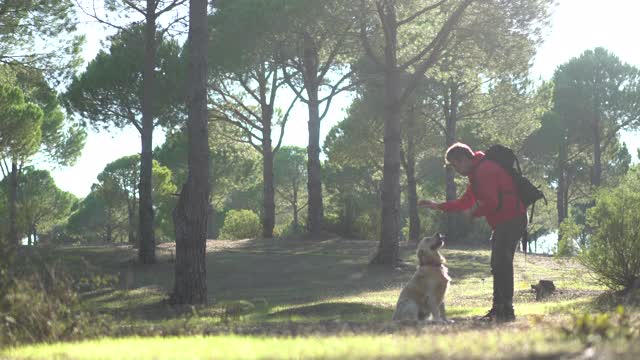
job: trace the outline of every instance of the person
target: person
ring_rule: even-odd
[[[463,212],[472,217],[484,217],[487,222],[492,229],[491,242],[491,269],[493,280],[493,302],[491,310],[483,317],[488,320],[500,322],[515,321],[513,305],[514,281],[513,261],[517,245],[527,226],[526,208],[516,194],[515,186],[511,177],[499,164],[493,161],[484,159],[485,155],[480,151],[473,151],[468,145],[461,143],[455,143],[448,148],[445,154],[445,161],[447,165],[453,167],[457,173],[468,177],[469,182],[466,190],[462,196],[458,199],[441,203],[430,200],[419,200],[418,206],[449,212]]]

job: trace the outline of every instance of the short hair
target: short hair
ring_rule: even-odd
[[[458,161],[464,159],[464,158],[473,159],[474,154],[471,148],[467,145],[463,143],[457,142],[449,147],[446,151],[445,156],[445,164],[449,164],[452,159]]]

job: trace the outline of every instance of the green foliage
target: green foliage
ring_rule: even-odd
[[[127,242],[127,230],[128,226],[126,210],[119,207],[108,196],[110,190],[105,189],[97,185],[94,185],[91,192],[79,203],[78,207],[69,218],[66,229],[62,232],[68,235],[71,242],[75,244],[97,244],[123,242]]]
[[[555,255],[561,257],[572,256],[576,254],[578,250],[578,240],[583,231],[583,226],[576,223],[572,217],[567,217],[560,225],[559,230],[559,234],[561,234],[561,238],[559,240],[556,253]]]
[[[3,1],[0,7],[0,63],[16,66],[24,66],[45,71],[50,81],[58,81],[68,78],[76,67],[81,64],[81,46],[84,41],[84,37],[76,33],[77,18],[73,0],[49,0],[47,1]]]
[[[42,132],[41,128],[43,113],[42,109],[36,104],[26,101],[22,90],[15,86],[0,83],[0,157],[12,160],[23,160],[34,154],[39,149]]]
[[[78,208],[70,218],[68,229],[74,238],[86,243],[127,241],[134,244],[137,240],[138,198],[138,186],[140,179],[140,155],[132,155],[120,158],[106,165],[104,169],[98,176],[98,183],[93,186],[90,194],[79,204]],[[177,189],[171,180],[172,174],[170,169],[153,160],[152,176],[153,180],[153,195],[156,200],[156,210],[159,220],[156,224],[156,234],[160,240],[166,241],[173,238],[173,224],[171,220],[171,212],[175,206],[175,194]]]
[[[79,303],[79,299],[71,277],[56,266],[46,266],[44,272],[27,278],[16,280],[0,300],[0,346],[28,343],[66,341],[96,336],[93,334],[106,333],[105,329],[108,325],[102,316],[93,316],[75,309]]]
[[[284,217],[279,215],[278,222],[274,228],[274,237],[279,238],[288,237],[292,237],[298,235],[303,234],[303,230],[305,227],[305,222],[301,223],[300,222],[296,225],[293,221],[288,221],[291,217],[287,217],[287,221],[284,221],[280,220]]]
[[[300,230],[300,216],[304,205],[307,201],[307,151],[303,148],[292,146],[282,146],[274,156],[274,189],[276,193],[276,199],[280,213],[285,214],[287,219],[293,221],[292,227],[293,232]]]
[[[16,80],[25,94],[26,99],[38,105],[43,111],[43,118],[41,128],[40,152],[48,157],[48,160],[57,164],[66,166],[73,165],[80,155],[86,140],[86,133],[83,128],[66,117],[61,108],[57,91],[49,85],[43,72],[25,67],[15,68]]]
[[[119,128],[132,125],[141,131],[142,102],[143,92],[144,36],[143,27],[139,25],[132,25],[124,31],[119,32],[110,38],[111,42],[108,52],[100,51],[80,76],[74,77],[64,97],[65,104],[69,110],[78,114],[96,128],[108,128],[112,126]],[[158,31],[157,36],[157,53],[155,64],[153,113],[155,118],[153,123],[162,126],[171,126],[184,120],[182,106],[184,102],[184,66],[180,57],[180,47],[176,41],[165,39]]]
[[[80,291],[91,291],[106,288],[112,288],[119,283],[119,279],[117,275],[109,274],[94,274],[91,276],[83,276],[78,279],[74,281],[74,288]]]
[[[209,125],[210,163],[210,175],[211,203],[217,214],[232,208],[260,208],[261,176],[261,164],[258,152],[249,145],[236,142],[227,137],[238,132],[231,124],[218,121],[211,121]],[[187,133],[185,128],[168,133],[164,143],[154,150],[154,157],[163,166],[171,170],[173,184],[180,186],[185,183],[188,175],[187,163]],[[163,234],[173,234],[167,230],[173,227],[172,211],[177,198],[166,191],[163,195],[153,195],[158,201],[158,211],[156,215],[156,221]],[[218,221],[213,220],[208,223],[209,229],[208,238],[217,238],[219,234],[219,228]]]
[[[380,231],[381,222],[380,215],[380,211],[376,210],[365,212],[356,218],[353,226],[354,230],[354,237],[361,239],[368,239],[373,240],[378,239]]]
[[[40,236],[47,237],[49,232],[57,225],[64,223],[68,218],[71,212],[72,206],[77,202],[77,198],[73,194],[60,190],[55,183],[48,171],[27,168],[20,178],[19,185],[20,190],[18,196],[18,215],[22,220],[24,227],[22,234],[28,235],[30,240],[37,241]]]
[[[327,225],[329,230],[348,238],[372,239],[371,234],[377,234],[378,230],[377,225],[373,228],[369,227],[372,223],[371,219],[376,219],[380,216],[378,192],[381,174],[378,169],[366,166],[357,166],[343,165],[339,162],[330,160],[323,165],[326,199],[325,216],[328,220]]]
[[[596,314],[586,313],[571,313],[572,318],[570,323],[561,328],[564,335],[570,338],[578,338],[582,343],[591,344],[598,341],[619,339],[634,340],[640,338],[640,323],[633,321],[622,305],[619,305],[615,313],[600,313]]]
[[[380,229],[379,193],[382,179],[383,149],[382,143],[383,129],[381,98],[382,89],[372,86],[363,89],[364,94],[354,100],[348,111],[348,116],[330,130],[324,142],[323,149],[328,158],[323,167],[323,180],[326,196],[325,217],[332,216],[336,219],[328,223],[334,232],[348,238],[367,239],[376,239]]]
[[[288,28],[287,13],[282,11],[286,8],[286,2],[278,1],[227,0],[216,1],[216,10],[211,19],[210,23],[216,36],[211,37],[212,42],[209,48],[209,64],[215,73],[219,71],[237,71],[243,67],[247,66],[265,54],[273,52],[276,35]]]
[[[610,175],[606,168],[607,161],[616,162],[617,158],[618,135],[621,130],[637,129],[640,124],[636,115],[640,112],[640,69],[620,61],[618,57],[602,48],[587,51],[559,67],[554,76],[554,111],[562,120],[566,131],[559,134],[569,138],[569,143],[589,145],[594,151],[589,166],[595,168],[602,165],[602,170],[592,174],[591,184],[598,185],[609,176],[620,175],[615,172]],[[595,153],[596,148],[602,151],[602,159],[597,159]],[[609,149],[612,144],[615,149]]]
[[[250,210],[230,210],[225,217],[224,223],[219,236],[222,239],[239,239],[254,238],[260,235],[261,227],[260,219],[257,214]]]
[[[626,176],[622,184],[615,188],[602,190],[595,196],[596,205],[587,211],[587,224],[592,231],[586,243],[580,250],[579,259],[588,268],[593,271],[602,284],[613,290],[628,290],[638,286],[640,282],[640,229],[638,225],[640,221],[640,170],[636,168]]]
[[[215,304],[180,309],[166,306],[163,289],[170,288],[173,280],[173,263],[159,262],[150,270],[133,266],[129,289],[102,289],[83,296],[82,308],[99,313],[113,314],[114,326],[110,329],[101,327],[102,335],[99,341],[56,343],[38,351],[35,347],[0,350],[0,357],[51,358],[58,356],[93,358],[99,353],[126,357],[133,348],[150,350],[146,358],[184,358],[187,350],[195,358],[246,358],[246,344],[269,344],[257,351],[265,357],[274,357],[274,348],[284,359],[298,353],[303,358],[370,358],[380,357],[383,350],[391,346],[397,352],[387,354],[391,358],[439,358],[444,354],[457,359],[483,359],[499,357],[508,350],[509,356],[520,358],[554,358],[582,353],[584,346],[576,338],[559,336],[557,329],[567,321],[567,309],[591,307],[591,301],[603,288],[594,286],[585,270],[570,258],[559,263],[556,259],[543,256],[516,254],[514,263],[516,291],[519,295],[516,309],[518,320],[513,326],[488,326],[476,323],[469,318],[483,314],[491,305],[491,288],[488,250],[467,250],[448,248],[443,250],[457,283],[447,293],[447,312],[457,322],[443,331],[433,332],[430,346],[424,347],[424,327],[396,326],[389,321],[402,284],[410,278],[414,270],[412,265],[391,271],[362,268],[377,245],[371,241],[332,238],[327,241],[315,242],[281,239],[270,241],[255,240],[239,243],[222,240],[207,252],[208,276],[208,292],[215,297]],[[53,258],[64,257],[65,263],[74,266],[88,260],[97,273],[122,274],[124,258],[135,257],[135,250],[111,247],[83,248],[47,250]],[[530,291],[531,275],[555,279],[563,295],[554,297],[545,302],[535,302]],[[415,249],[402,245],[400,257],[415,265]],[[230,346],[228,333],[242,333]],[[283,338],[302,339],[303,343],[282,343]],[[355,345],[354,338],[372,339],[365,344]],[[323,353],[300,352],[314,346]],[[543,322],[533,326],[527,322],[537,317]],[[219,345],[213,355],[211,342],[219,341]],[[638,315],[632,307],[628,309],[631,318]],[[634,338],[622,342],[638,342]],[[335,345],[344,346],[337,352]]]

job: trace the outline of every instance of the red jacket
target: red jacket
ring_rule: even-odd
[[[516,195],[516,190],[511,176],[498,164],[489,160],[485,161],[481,161],[485,156],[483,152],[478,151],[474,153],[473,168],[467,176],[469,180],[469,184],[464,194],[458,199],[439,204],[438,208],[445,211],[463,211],[469,209],[479,200],[480,205],[473,213],[474,217],[484,217],[493,230],[498,225],[519,216],[526,214],[526,209],[523,204]]]

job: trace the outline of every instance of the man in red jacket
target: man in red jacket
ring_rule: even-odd
[[[469,184],[464,194],[458,199],[442,203],[438,203],[430,200],[422,200],[418,202],[418,206],[450,212],[464,212],[474,217],[484,217],[492,229],[491,242],[491,266],[493,278],[493,306],[485,318],[502,322],[515,320],[513,305],[514,282],[513,273],[513,261],[516,248],[519,241],[525,230],[527,224],[526,209],[516,194],[515,186],[510,175],[498,164],[490,160],[484,160],[484,153],[479,151],[475,152],[467,145],[462,143],[455,143],[448,148],[445,155],[446,163],[454,168],[459,174],[467,176],[469,180]]]

